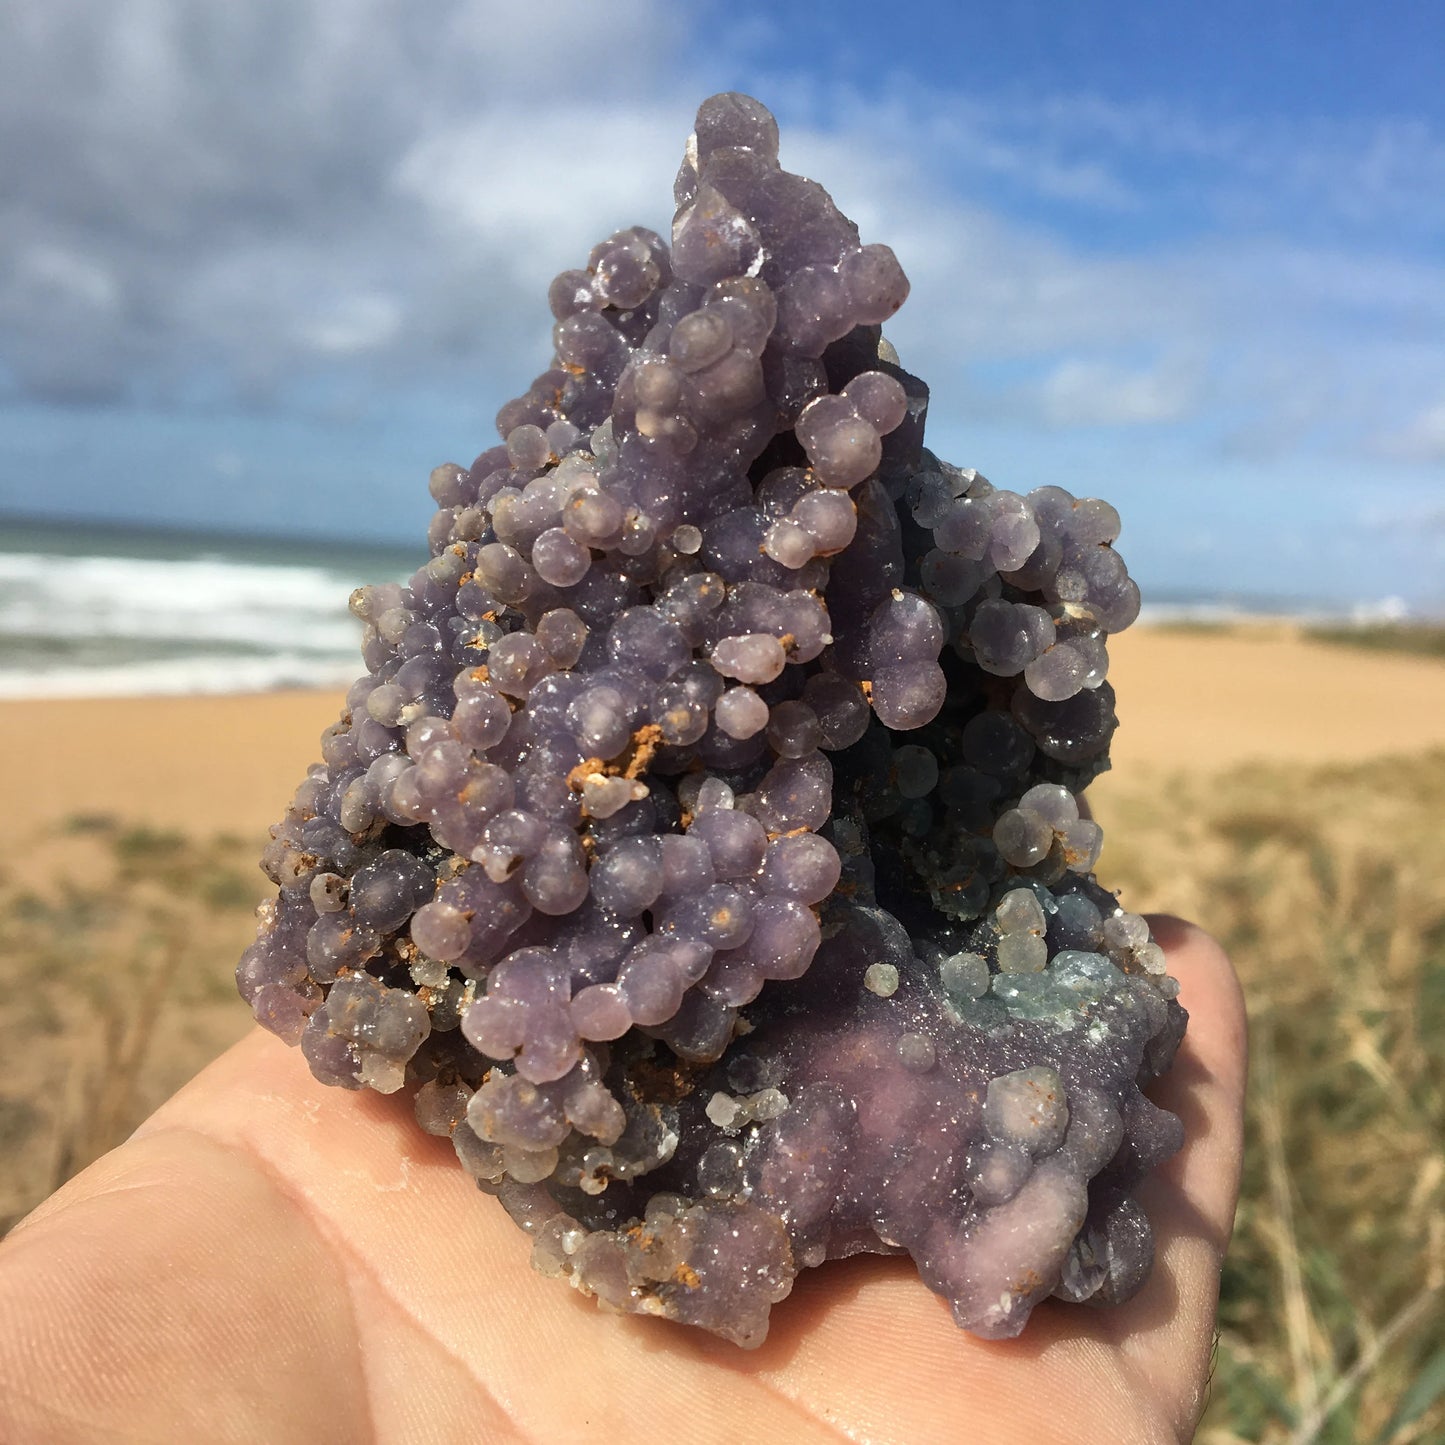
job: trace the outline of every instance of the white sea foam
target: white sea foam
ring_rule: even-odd
[[[308,564],[293,544],[285,554],[268,559],[265,546],[208,538],[196,546],[142,533],[112,539],[94,530],[80,536],[68,529],[35,543],[16,535],[0,536],[0,699],[247,692],[293,687],[342,687],[361,673],[360,626],[345,606],[351,590],[363,580],[404,574],[369,555],[332,552],[325,566]],[[1306,622],[1395,620],[1409,612],[1396,598],[1350,610],[1284,604],[1269,600],[1177,600],[1146,603],[1140,623],[1232,623],[1270,616]]]
[[[95,556],[65,557],[29,554],[0,554],[0,635],[39,638],[130,638],[195,642],[204,641],[333,653],[343,648],[355,652],[359,631],[346,608],[347,584],[327,569],[242,563],[216,558],[177,561]]]
[[[348,594],[362,577],[343,557],[332,567],[202,552],[175,558],[107,555],[92,537],[80,556],[47,549],[0,551],[0,698],[111,696],[130,694],[222,693],[343,684],[360,673],[360,625],[347,609]]]
[[[33,672],[0,670],[0,700],[121,696],[253,693],[288,688],[341,688],[352,682],[362,669],[359,660],[343,663],[285,654],[257,659],[203,654],[182,659],[148,661],[96,667],[61,666]]]
[[[1303,626],[1373,625],[1423,620],[1402,598],[1392,596],[1373,600],[1362,600],[1346,605],[1334,605],[1290,599],[1256,598],[1245,600],[1209,599],[1144,602],[1137,623],[1146,627],[1183,624],[1225,626],[1258,622],[1293,623]]]

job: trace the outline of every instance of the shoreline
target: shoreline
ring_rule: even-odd
[[[1121,724],[1112,747],[1113,771],[1094,786],[1101,793],[1170,772],[1216,773],[1245,762],[1318,764],[1358,762],[1376,756],[1417,753],[1445,743],[1445,669],[1438,661],[1401,654],[1346,649],[1279,631],[1180,631],[1143,627],[1111,640],[1110,680],[1118,690]],[[0,701],[0,753],[7,761],[9,820],[22,836],[80,815],[101,815],[202,836],[224,832],[260,838],[281,813],[308,766],[319,758],[319,735],[340,713],[340,688],[252,693]]]

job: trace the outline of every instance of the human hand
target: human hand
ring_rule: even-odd
[[[986,1342],[960,1332],[905,1258],[861,1257],[805,1272],[773,1315],[769,1339],[751,1353],[660,1320],[615,1316],[530,1269],[526,1243],[495,1201],[479,1196],[446,1142],[420,1133],[403,1101],[331,1090],[313,1081],[299,1052],[258,1031],[215,1062],[120,1146],[48,1199],[0,1245],[0,1437],[10,1445],[95,1441],[381,1442],[574,1441],[642,1438],[663,1428],[697,1442],[743,1439],[1016,1442],[1163,1442],[1189,1439],[1201,1407],[1213,1336],[1218,1276],[1238,1194],[1246,1033],[1240,988],[1220,948],[1190,924],[1154,919],[1191,1020],[1174,1069],[1149,1092],[1184,1120],[1187,1144],[1140,1191],[1157,1236],[1157,1264],[1144,1290],[1117,1309],[1041,1304],[1018,1340]]]

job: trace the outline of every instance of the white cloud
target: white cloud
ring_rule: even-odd
[[[1055,426],[1135,425],[1176,422],[1191,414],[1200,398],[1200,377],[1197,368],[1181,360],[1167,360],[1152,368],[1130,369],[1102,361],[1071,357],[1053,368],[1038,387],[1038,399],[1046,418]]]
[[[319,309],[315,315],[299,320],[294,333],[303,345],[321,354],[354,355],[378,350],[396,338],[402,328],[402,307],[397,298],[389,295],[359,293],[338,298],[335,304]]]
[[[181,398],[201,387],[277,403],[317,377],[343,377],[355,407],[397,385],[460,384],[493,400],[520,388],[548,353],[544,283],[619,224],[667,225],[668,185],[694,104],[734,55],[683,56],[685,11],[662,0],[430,1],[424,16],[404,0],[249,0],[244,6],[151,0],[0,0],[0,134],[26,140],[0,148],[0,375],[30,399],[78,401]],[[1445,213],[1445,146],[1420,125],[1242,125],[1077,97],[1022,101],[963,92],[945,97],[891,84],[864,98],[784,74],[757,88],[785,112],[783,162],[823,180],[868,239],[891,243],[911,276],[915,299],[888,329],[907,363],[933,382],[939,418],[982,395],[1017,422],[1050,427],[1210,424],[1218,443],[1255,454],[1313,446],[1426,460],[1440,454],[1445,268],[1388,243],[1413,186],[1419,214]],[[1191,202],[1221,224],[1127,244],[1091,245],[1065,221],[1089,213],[1146,229],[1192,185]],[[1352,196],[1368,200],[1352,242],[1291,231],[1292,217],[1349,211]],[[1055,204],[1026,223],[1007,210],[1001,191]],[[1224,225],[1252,208],[1272,225]]]
[[[1358,519],[1361,526],[1369,530],[1435,536],[1445,540],[1445,502],[1438,498],[1430,499],[1415,498],[1408,500],[1394,500],[1383,503],[1372,501],[1360,509]]]
[[[575,105],[547,106],[519,125],[515,114],[487,114],[419,137],[399,161],[390,182],[397,205],[425,218],[432,234],[449,250],[484,247],[515,280],[545,284],[562,264],[582,265],[592,244],[613,229],[646,221],[665,235],[672,215],[667,180],[676,169],[691,113],[686,108],[659,103],[650,108],[634,104],[602,110]]]
[[[1159,245],[1132,255],[1092,252],[1069,239],[956,200],[926,149],[868,147],[874,115],[866,111],[841,134],[789,133],[784,161],[827,178],[840,204],[858,220],[864,239],[886,239],[901,256],[917,298],[887,328],[905,362],[935,385],[935,417],[961,411],[1049,427],[1174,424],[1198,418],[1210,424],[1219,444],[1257,456],[1299,447],[1327,428],[1352,435],[1355,449],[1393,404],[1405,380],[1445,369],[1445,347],[1422,345],[1410,336],[1431,293],[1445,294],[1445,271],[1428,265],[1250,237]]]
[[[1209,306],[1175,262],[1165,259],[1118,259],[1090,254],[1060,238],[960,200],[951,182],[939,173],[938,158],[924,145],[907,143],[900,126],[878,133],[873,113],[865,111],[837,132],[786,131],[782,159],[789,167],[824,179],[841,208],[857,221],[864,240],[884,240],[897,252],[910,278],[915,303],[905,306],[888,329],[906,363],[928,376],[956,372],[975,361],[1049,356],[1067,350],[1153,343],[1172,332],[1197,336],[1209,328]]]
[[[1322,221],[1384,236],[1405,226],[1427,236],[1445,217],[1445,139],[1424,122],[1408,117],[1304,117],[1278,113],[1250,117],[1194,114],[1156,102],[1121,103],[1091,93],[990,103],[997,124],[1028,139],[1024,146],[1036,153],[1090,154],[1166,166],[1175,186],[1188,191],[1197,206],[1235,221],[1292,218],[1297,225]]]
[[[1378,448],[1383,455],[1408,462],[1427,463],[1445,463],[1445,396],[1422,409],[1397,430],[1385,433],[1377,439]],[[1445,506],[1441,506],[1435,512],[1436,526],[1445,526]]]

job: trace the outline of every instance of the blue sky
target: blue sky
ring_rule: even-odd
[[[1436,3],[994,4],[720,3],[446,0],[216,0],[0,0],[0,511],[406,541],[425,526],[425,474],[438,460],[467,460],[492,440],[491,415],[549,359],[545,282],[619,224],[667,225],[671,178],[697,101],[718,88],[758,94],[783,123],[783,162],[825,183],[870,239],[892,244],[914,284],[890,336],[934,392],[929,431],[935,451],[1019,490],[1049,482],[1111,498],[1126,518],[1121,549],[1148,590],[1357,601],[1393,596],[1445,611],[1445,14]]]

